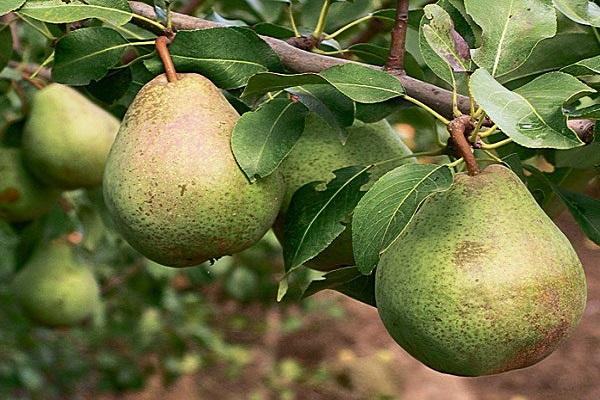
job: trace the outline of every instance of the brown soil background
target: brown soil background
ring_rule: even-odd
[[[258,335],[251,332],[227,332],[228,340],[252,348],[253,362],[236,378],[229,377],[221,366],[214,366],[195,375],[183,377],[173,385],[165,387],[155,378],[143,392],[117,397],[126,400],[159,400],[245,399],[354,400],[364,399],[441,400],[600,400],[600,248],[584,237],[569,215],[563,214],[557,223],[573,243],[584,265],[588,282],[588,303],[582,322],[575,332],[556,352],[535,366],[495,376],[479,378],[462,378],[441,374],[426,367],[411,357],[391,340],[379,319],[376,310],[331,292],[319,293],[319,301],[332,302],[345,310],[344,317],[338,318],[313,312],[304,318],[302,328],[290,334],[280,333],[281,312],[278,308],[267,309],[248,307],[242,309],[234,304],[224,305],[223,319],[232,313],[241,313],[266,322],[266,333]],[[310,381],[285,383],[292,394],[287,398],[265,377],[279,365],[277,361],[294,358],[305,371],[313,371],[324,365],[330,369],[332,378],[316,383]]]

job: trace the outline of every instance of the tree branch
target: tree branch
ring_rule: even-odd
[[[349,63],[354,61],[326,56],[301,50],[292,46],[284,41],[266,36],[261,36],[272,48],[278,55],[287,68],[298,73],[309,72],[317,73],[325,69],[338,65]],[[394,75],[403,85],[408,95],[426,104],[441,114],[449,118],[453,118],[452,92],[423,81],[404,75]],[[207,29],[224,26],[221,24],[178,13],[172,13],[174,27],[180,30]],[[133,12],[151,19],[156,18],[153,7],[140,2],[130,1],[129,4]],[[568,124],[581,137],[589,136],[590,120],[573,120]],[[466,114],[470,112],[470,105],[469,98],[465,96],[458,96],[458,108]],[[151,25],[144,27],[162,36],[163,32],[156,32],[156,27]],[[141,24],[144,22],[133,19],[132,23]],[[366,66],[370,65],[360,64]],[[375,68],[379,67],[369,66]]]
[[[286,67],[292,71],[303,73],[311,72],[316,73],[331,67],[348,63],[355,63],[354,61],[311,53],[294,47],[282,40],[266,36],[261,36],[272,48],[278,55]],[[395,76],[400,80],[409,95],[428,105],[442,114],[451,117],[452,115],[452,92],[433,85],[405,75]],[[173,27],[179,30],[207,29],[224,26],[221,24],[173,12]],[[133,12],[151,19],[156,17],[152,7],[141,2],[131,1],[129,3]],[[470,106],[468,97],[460,96],[459,105],[463,110],[468,111]],[[144,27],[158,34],[163,34],[163,32],[157,32],[155,27],[145,25]],[[143,24],[143,21],[135,20],[131,21],[136,24]],[[375,68],[379,67],[359,63],[359,64]]]
[[[395,24],[391,34],[391,40],[390,53],[385,68],[385,70],[393,72],[401,75],[405,74],[404,64],[407,28],[408,28],[408,20],[409,0],[398,0],[396,12]]]

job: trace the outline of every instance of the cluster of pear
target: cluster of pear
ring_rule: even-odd
[[[367,165],[396,158],[373,169],[367,188],[376,180],[412,154],[386,120],[372,124],[355,123],[349,130],[345,145],[317,114],[309,115],[302,137],[276,172],[251,185],[240,169],[231,150],[231,135],[239,115],[213,83],[199,74],[180,74],[171,82],[162,74],[142,87],[126,114],[115,139],[116,120],[73,90],[56,84],[37,93],[23,139],[23,149],[0,149],[0,216],[13,223],[38,217],[54,203],[61,190],[95,186],[102,182],[105,202],[121,235],[138,251],[155,262],[174,267],[191,266],[245,250],[257,242],[272,226],[281,241],[287,208],[295,191],[306,183],[333,179],[332,171],[351,165]],[[529,366],[549,355],[576,326],[585,308],[586,284],[582,266],[570,243],[535,201],[518,177],[504,166],[495,165],[474,176],[458,174],[451,189],[428,198],[399,238],[383,253],[376,271],[375,288],[378,313],[391,336],[408,352],[431,368],[447,373],[474,377]],[[14,287],[22,306],[35,319],[49,325],[71,324],[90,316],[99,301],[98,289],[91,272],[74,258],[70,246],[56,241],[40,249],[15,279]],[[325,271],[355,264],[349,225],[342,235],[307,265]]]
[[[51,84],[34,94],[30,114],[23,131],[21,147],[0,147],[0,218],[11,223],[21,223],[33,220],[48,212],[56,203],[62,191],[94,187],[101,184],[105,162],[119,127],[119,120],[70,87],[59,84]],[[15,297],[29,317],[41,324],[53,326],[69,326],[89,318],[99,304],[99,293],[98,286],[90,267],[76,258],[72,246],[63,239],[41,245],[19,272],[12,283]]]
[[[251,185],[237,164],[231,149],[231,134],[239,116],[220,91],[211,81],[198,74],[179,74],[176,81],[170,83],[163,74],[157,77],[142,88],[128,110],[107,160],[103,187],[105,200],[119,230],[131,245],[147,257],[163,265],[178,267],[190,266],[242,251],[255,243],[273,226],[277,216],[276,231],[280,232],[286,210],[293,193],[302,185],[316,180],[329,181],[333,170],[352,165],[360,165],[411,154],[387,122],[352,127],[345,145],[320,117],[312,114],[308,119],[304,134],[277,172]],[[330,246],[321,259],[315,260],[315,267],[330,268],[353,264],[351,236],[347,234]],[[378,169],[373,176],[381,176],[387,170]],[[394,167],[392,162],[387,169]]]
[[[570,243],[540,208],[518,177],[504,166],[495,165],[476,177],[460,173],[451,189],[429,199],[400,238],[383,255],[376,271],[376,300],[380,315],[391,336],[417,359],[442,372],[473,376],[491,374],[528,366],[549,355],[577,324],[585,307],[586,289],[582,266]],[[181,74],[174,83],[159,75],[140,91],[126,115],[110,154],[104,176],[105,199],[121,232],[134,247],[154,261],[171,266],[188,266],[244,250],[258,241],[277,219],[273,229],[281,239],[286,210],[295,191],[308,182],[331,180],[332,171],[350,165],[366,165],[411,154],[387,122],[354,125],[345,143],[315,114],[309,115],[303,135],[276,173],[251,185],[237,165],[230,147],[231,134],[239,115],[212,82],[197,74]],[[308,265],[325,271],[354,264],[350,228]],[[399,163],[382,164],[373,170],[370,184]]]

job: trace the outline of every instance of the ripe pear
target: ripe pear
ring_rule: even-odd
[[[338,135],[318,114],[310,114],[306,121],[305,131],[281,166],[287,188],[280,216],[274,230],[281,240],[286,210],[295,191],[305,184],[315,181],[328,181],[334,178],[332,171],[352,165],[368,165],[381,161],[410,155],[411,151],[402,141],[399,135],[386,120],[368,124],[357,121],[355,125],[349,128],[346,144],[342,144]],[[349,225],[344,232],[327,248],[307,264],[314,269],[326,271],[354,264],[352,249],[352,236]],[[388,171],[411,160],[404,159],[388,163],[372,168],[370,185]]]
[[[100,302],[99,287],[89,266],[76,260],[71,246],[64,242],[53,242],[45,245],[36,251],[29,261],[17,275],[13,282],[12,288],[16,298],[28,317],[40,324],[48,326],[71,326],[81,322],[93,314]]]
[[[58,190],[47,187],[38,181],[27,171],[23,162],[22,151],[16,148],[0,148],[0,217],[10,222],[21,222],[34,219],[42,215],[48,211],[56,201],[60,193]]]
[[[279,209],[285,188],[281,175],[277,172],[251,185],[235,161],[230,145],[231,133],[240,116],[212,82],[199,74],[179,74],[176,82],[168,82],[164,75],[158,76],[143,87],[128,110],[107,161],[103,187],[106,203],[119,230],[133,247],[152,260],[164,265],[178,267],[190,266],[244,250],[262,238],[273,223]]]
[[[493,165],[474,177],[463,174],[457,175],[454,184],[448,191],[434,195],[425,202],[405,231],[381,257],[376,274],[376,301],[380,316],[389,333],[410,354],[433,369],[446,373],[463,376],[488,375],[530,366],[546,357],[574,330],[584,311],[586,300],[586,282],[581,263],[568,240],[538,205],[528,190],[513,172],[501,165]]]
[[[24,129],[23,140],[24,154],[29,168],[37,178],[48,184],[67,190],[100,185],[107,156],[119,128],[119,121],[107,112],[70,87],[61,84],[53,83],[36,93],[33,99],[29,118]]]

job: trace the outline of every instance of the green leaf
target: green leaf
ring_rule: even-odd
[[[266,22],[262,22],[252,26],[257,34],[262,35],[268,36],[280,39],[286,39],[294,36],[294,31],[286,27]]]
[[[569,191],[559,188],[555,188],[558,196],[565,204],[574,218],[589,238],[595,243],[600,245],[600,201],[582,194]]]
[[[313,182],[303,186],[295,192],[286,216],[284,235],[283,251],[286,271],[291,271],[320,253],[344,231],[345,227],[343,223],[352,211],[364,193],[360,188],[369,181],[368,167],[351,166],[334,171],[335,177],[322,189],[324,182]]]
[[[371,104],[356,103],[356,119],[367,123],[371,123],[379,121],[400,110],[403,110],[409,107],[415,108],[413,104],[406,101],[399,101],[396,99],[391,99],[386,102]]]
[[[27,0],[3,0],[1,5],[0,3],[0,16],[2,16],[21,7],[25,2]]]
[[[473,50],[472,55],[474,62],[481,67],[490,71],[492,76],[501,76],[514,70],[525,62],[534,48],[541,40],[554,36],[557,30],[556,13],[549,0],[531,0],[527,1],[517,0],[495,1],[465,0],[465,5],[468,13],[483,30],[483,42],[480,48]]]
[[[521,180],[525,184],[527,184],[527,180],[523,170],[523,166],[520,158],[517,153],[512,153],[507,155],[502,158],[503,163],[513,171]]]
[[[252,31],[246,28],[228,27],[189,31],[179,31],[169,49],[176,68],[180,72],[197,72],[207,77],[218,86],[224,89],[234,89],[244,86],[253,75],[270,70],[282,70],[280,60],[270,47]],[[163,71],[162,63],[157,57],[145,62],[147,68],[155,74]]]
[[[425,6],[425,18],[429,20],[429,24],[422,25],[423,34],[429,45],[439,57],[443,59],[451,68],[455,72],[466,72],[472,69],[470,57],[470,49],[468,44],[454,28],[454,24],[450,16],[443,8],[434,4]]]
[[[322,117],[332,129],[336,131],[342,142],[345,142],[348,134],[344,128],[351,126],[353,124],[355,115],[355,103],[350,99],[329,85],[318,84],[320,85],[306,85],[287,89],[288,92],[292,94],[311,111]]]
[[[573,149],[562,151],[557,151],[555,155],[555,163],[556,167],[567,167],[581,169],[588,169],[600,166],[600,143],[595,142],[585,146]]]
[[[591,58],[585,59],[565,67],[561,69],[561,71],[572,75],[579,76],[598,74],[600,74],[600,56],[596,56]]]
[[[22,14],[41,21],[52,23],[68,23],[82,20],[90,18],[96,18],[117,25],[125,25],[133,16],[126,0],[90,0],[84,1],[78,0],[74,0],[68,3],[58,0],[40,0],[38,1],[29,1],[18,11]]]
[[[360,201],[354,211],[352,226],[354,257],[359,270],[366,275],[370,274],[378,263],[380,254],[386,250],[393,241],[397,239],[408,225],[422,202],[434,193],[441,192],[449,189],[453,181],[453,176],[451,171],[448,167],[429,164],[405,164],[387,173],[379,179]]]
[[[532,53],[525,63],[517,69],[499,79],[500,83],[506,83],[510,82],[510,87],[514,88],[526,83],[536,76],[548,72],[559,70],[565,66],[587,58],[593,57],[600,53],[600,46],[591,28],[586,26],[580,25],[560,15],[558,19],[558,31],[555,37],[542,40],[534,49]]]
[[[258,73],[250,78],[244,91],[241,97],[245,99],[253,100],[269,92],[281,90],[292,87],[316,84],[323,84],[327,83],[324,79],[317,74],[310,73],[298,74],[284,74],[268,72],[264,72],[262,73]]]
[[[110,28],[102,27],[91,27],[76,30],[59,40],[55,49],[55,59],[52,71],[53,79],[58,82],[73,85],[86,85],[94,80],[98,80],[105,76],[112,67],[119,63],[129,44],[118,32]]]
[[[567,125],[567,119],[561,110],[564,102],[578,95],[594,91],[572,76],[559,72],[553,72],[543,75],[524,86],[513,92],[503,87],[485,69],[478,69],[473,75],[470,83],[472,92],[477,103],[481,106],[504,133],[520,145],[531,148],[545,148],[566,149],[579,146],[583,144],[577,136]]]
[[[600,27],[600,6],[591,1],[585,0],[553,0],[554,6],[567,17],[580,24],[589,25],[597,27]]]
[[[347,267],[329,272],[320,279],[312,281],[303,294],[304,298],[311,296],[323,290],[329,289],[337,291],[363,303],[376,307],[375,292],[375,275],[365,276],[355,267]]]
[[[426,36],[424,27],[429,20],[423,15],[418,25],[419,33],[419,49],[424,61],[431,70],[441,79],[453,87],[456,86],[458,81],[461,85],[465,78],[454,72],[445,58],[441,57],[429,44]],[[458,6],[463,7],[446,0],[440,0],[436,5],[440,7],[450,16],[453,27],[461,37],[468,39],[467,43],[475,44],[475,36],[473,29],[474,23],[470,23],[466,18],[467,14],[459,9]]]
[[[593,242],[600,245],[600,200],[589,197],[582,194],[569,191],[560,187],[549,179],[546,175],[537,169],[531,166],[526,166],[526,168],[532,175],[545,183],[558,197],[567,207],[570,212],[586,234]]]
[[[357,102],[364,103],[379,103],[403,95],[405,92],[403,87],[399,80],[387,73],[382,71],[352,63],[332,67],[321,72],[320,75],[342,93]]]
[[[0,24],[0,71],[6,67],[12,55],[13,51],[13,40],[10,27],[10,25]]]
[[[276,99],[267,103],[256,111],[245,113],[239,120],[234,129],[231,142],[233,152],[238,163],[250,181],[265,177],[272,173],[289,153],[303,132],[305,119],[308,112],[307,108],[300,102],[292,102],[286,99]]]
[[[600,119],[600,104],[594,104],[587,107],[580,108],[576,109],[565,109],[564,112],[572,119]]]
[[[362,103],[378,103],[404,95],[404,89],[398,79],[382,71],[352,63],[332,67],[323,71],[319,74],[310,73],[294,74],[261,73],[254,76],[250,79],[242,97],[250,99],[256,98],[265,93],[296,86],[329,83],[340,92],[354,101]]]

